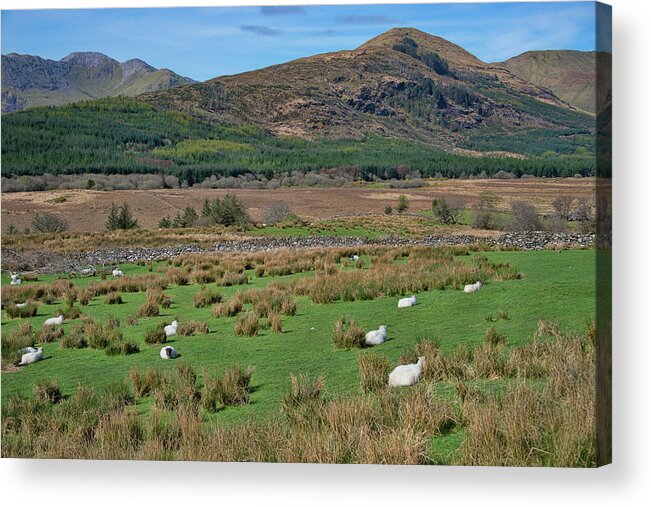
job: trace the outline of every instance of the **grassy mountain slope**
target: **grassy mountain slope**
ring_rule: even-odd
[[[151,91],[157,91],[194,82],[190,79],[182,77],[167,69],[156,69],[142,60],[134,59],[121,63],[100,53],[84,52],[71,54],[59,61],[47,60],[37,56],[12,54],[2,56],[2,112],[10,112],[36,106],[59,105],[101,97],[123,95],[132,96]]]
[[[556,96],[578,108],[593,113],[597,112],[598,104],[603,105],[605,97],[600,97],[598,102],[596,95],[596,68],[597,53],[571,50],[550,50],[546,51],[531,51],[494,65],[506,68],[515,75],[523,79],[552,91]],[[610,59],[610,53],[599,53],[599,58]],[[609,82],[611,76],[599,76]],[[602,66],[605,70],[610,68],[610,64]]]

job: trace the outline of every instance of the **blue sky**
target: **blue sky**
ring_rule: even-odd
[[[13,52],[36,55],[57,60],[74,51],[99,51],[121,61],[138,57],[157,67],[165,67],[198,80],[250,70],[318,53],[355,48],[371,38],[393,27],[414,27],[445,38],[463,47],[484,61],[500,61],[528,50],[553,49],[595,50],[595,8],[592,2],[537,3],[345,5],[291,7],[175,8],[2,11],[2,54]]]

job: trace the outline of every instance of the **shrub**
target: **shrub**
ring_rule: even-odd
[[[126,324],[128,326],[135,326],[139,324],[138,318],[134,315],[130,315],[127,317]]]
[[[164,329],[165,323],[161,322],[154,327],[147,330],[144,339],[145,343],[149,344],[153,344],[166,343],[167,339]]]
[[[500,199],[497,195],[491,192],[485,191],[480,193],[479,200],[474,209],[473,229],[491,229],[495,228],[495,215]]]
[[[64,336],[64,329],[59,326],[44,326],[38,333],[38,337],[37,339],[38,343],[50,343],[58,340]]]
[[[207,322],[198,321],[192,320],[187,321],[182,321],[179,323],[177,333],[181,336],[191,336],[201,334],[205,334],[209,333],[209,328]]]
[[[253,312],[248,312],[244,314],[239,316],[236,322],[235,330],[235,334],[239,336],[257,336],[259,329],[259,317],[257,313]]]
[[[24,318],[33,317],[37,315],[38,308],[36,304],[32,303],[28,303],[27,306],[19,308],[14,305],[7,306],[5,310],[6,310],[8,316],[12,318]]]
[[[460,213],[460,208],[449,204],[445,197],[432,199],[432,211],[435,221],[440,224],[449,225],[457,224]]]
[[[409,207],[409,203],[408,198],[404,195],[400,195],[396,206],[396,211],[400,214],[406,211]]]
[[[283,222],[287,220],[293,216],[293,212],[286,203],[282,202],[278,202],[273,204],[266,210],[263,218],[263,222],[268,225],[275,225],[279,223]]]
[[[43,213],[37,213],[32,220],[32,228],[41,233],[54,233],[65,232],[68,228],[68,224],[66,220],[54,214],[45,212]]]
[[[194,299],[194,303],[195,307],[199,308],[203,308],[213,304],[221,302],[222,298],[222,295],[205,287],[202,287],[199,292],[195,295]]]
[[[571,215],[574,202],[574,198],[570,196],[566,195],[560,195],[553,201],[552,205],[554,209],[556,217],[558,217],[561,221],[566,222],[568,221]]]
[[[539,214],[534,206],[523,201],[513,201],[511,204],[511,220],[508,228],[513,231],[537,231],[542,229]]]
[[[358,363],[360,374],[360,382],[363,391],[367,393],[380,391],[386,388],[388,384],[388,377],[391,369],[389,361],[385,356],[371,352],[366,353],[360,353],[358,356]]]
[[[125,202],[119,209],[115,203],[112,203],[111,209],[105,226],[107,230],[126,230],[133,229],[138,227],[138,221],[133,216],[129,207],[128,203]]]
[[[336,349],[362,348],[364,346],[365,334],[366,334],[365,330],[358,326],[354,320],[347,322],[344,316],[341,316],[337,322],[333,325],[333,341]]]
[[[105,304],[110,305],[116,304],[120,304],[124,303],[119,293],[114,291],[115,292],[109,292],[105,297]]]
[[[386,206],[384,209],[384,213],[387,215],[391,215],[393,212],[393,208],[390,206]]]
[[[55,404],[60,402],[62,398],[62,395],[58,384],[53,380],[43,380],[34,385],[33,392],[34,396],[41,402]]]

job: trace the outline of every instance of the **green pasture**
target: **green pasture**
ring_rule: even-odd
[[[271,334],[269,329],[252,338],[234,335],[235,318],[213,318],[210,308],[194,308],[193,297],[199,290],[199,285],[171,286],[164,292],[173,298],[173,304],[158,317],[141,319],[135,327],[126,326],[125,321],[147,297],[145,293],[124,293],[122,305],[106,305],[103,297],[97,297],[82,311],[101,321],[110,315],[120,318],[125,338],[137,341],[141,352],[126,356],[108,356],[103,350],[81,349],[62,349],[57,342],[44,345],[45,359],[38,363],[2,374],[2,403],[15,394],[31,395],[33,384],[43,379],[56,379],[65,395],[70,395],[79,383],[100,387],[110,382],[127,377],[130,367],[174,369],[179,360],[188,361],[200,374],[202,369],[216,376],[233,364],[253,365],[256,369],[252,379],[253,391],[250,404],[227,408],[210,417],[218,424],[252,418],[262,421],[276,416],[282,395],[288,389],[290,373],[308,372],[325,375],[326,397],[356,396],[361,393],[357,363],[358,350],[333,350],[332,326],[341,314],[353,318],[368,331],[387,324],[390,340],[373,351],[386,355],[393,364],[419,340],[424,338],[436,340],[444,352],[450,353],[458,344],[478,345],[483,341],[486,330],[492,326],[507,335],[509,345],[517,345],[532,339],[540,319],[557,322],[562,332],[583,332],[587,322],[595,318],[595,255],[593,250],[571,250],[558,253],[554,251],[524,252],[480,252],[492,262],[508,262],[525,275],[521,280],[489,281],[478,293],[468,294],[455,290],[444,290],[418,294],[418,304],[413,308],[397,309],[397,298],[315,305],[303,297],[297,297],[298,311],[294,317],[283,316],[283,334]],[[174,336],[170,342],[182,355],[177,361],[165,361],[159,358],[160,345],[144,344],[144,332],[160,321],[171,322],[177,315],[180,320],[199,320],[209,322],[210,334],[189,337]],[[36,330],[65,303],[40,305],[37,316],[29,319],[10,319],[2,313],[2,333],[8,333],[23,320],[30,321]],[[308,273],[279,277],[256,277],[250,270],[248,286],[215,288],[226,300],[238,291],[253,287],[262,287],[272,281],[312,275]],[[442,441],[442,450],[455,448],[461,436],[454,431]],[[146,266],[120,265],[126,276],[147,273]],[[500,308],[508,312],[508,320],[486,321],[487,314],[495,316]],[[74,284],[84,285],[98,278],[76,278]],[[62,326],[67,333],[77,321],[68,321]],[[8,274],[2,274],[2,287],[9,284]],[[49,282],[56,276],[41,276],[38,281]]]

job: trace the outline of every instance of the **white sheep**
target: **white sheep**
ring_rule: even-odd
[[[160,353],[160,357],[163,359],[174,359],[178,357],[178,354],[175,348],[171,346],[166,346],[161,349]]]
[[[115,277],[122,277],[124,274],[122,270],[115,268],[112,271],[112,276]]]
[[[415,305],[417,301],[416,296],[412,296],[405,298],[401,298],[398,303],[398,308],[403,308],[410,307]]]
[[[351,256],[350,259],[355,261],[359,260],[359,255],[355,254]]]
[[[365,344],[373,346],[374,345],[379,345],[383,343],[387,340],[387,335],[386,326],[381,325],[378,330],[373,330],[365,334]]]
[[[43,359],[43,348],[39,347],[35,352],[28,352],[22,355],[21,362],[18,364],[22,366],[34,363]]]
[[[473,284],[469,284],[465,285],[464,289],[464,293],[472,293],[480,290],[480,289],[482,285],[480,281],[477,281],[477,282]]]
[[[397,366],[389,375],[389,387],[395,387],[410,386],[415,384],[419,381],[422,369],[426,357],[419,357],[417,363]]]
[[[176,335],[177,333],[178,326],[178,322],[179,321],[175,320],[169,325],[164,326],[164,330],[166,337],[170,337]]]
[[[27,307],[28,303],[26,302],[22,302],[24,303],[17,303],[15,304],[16,308],[23,308]]]
[[[21,354],[33,353],[37,352],[37,349],[33,347],[29,346],[27,347],[26,347],[21,350]]]
[[[95,275],[95,269],[91,266],[81,270],[81,274],[84,276],[91,276]],[[116,270],[114,270],[114,274]]]
[[[59,315],[58,317],[49,318],[44,322],[43,326],[62,325],[64,321],[64,317],[63,315]]]
[[[23,282],[22,281],[19,276],[21,276],[20,275],[16,273],[12,273],[10,274],[11,278],[10,285],[19,285]]]

